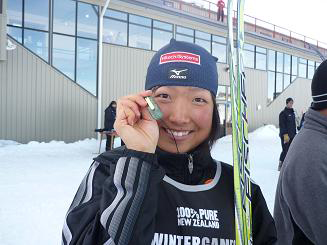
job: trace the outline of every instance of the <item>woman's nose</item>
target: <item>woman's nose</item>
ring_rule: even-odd
[[[169,117],[168,117],[171,122],[177,124],[185,124],[190,122],[190,115],[191,111],[188,107],[186,103],[182,101],[177,101],[171,106],[171,110],[169,112]]]

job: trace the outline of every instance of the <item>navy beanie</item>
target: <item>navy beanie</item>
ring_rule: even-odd
[[[147,90],[157,86],[188,86],[202,88],[210,91],[216,97],[218,85],[217,60],[218,59],[213,56],[205,49],[195,44],[181,41],[176,41],[175,39],[171,39],[170,43],[159,50],[153,57],[147,69],[145,88]]]
[[[327,107],[327,60],[324,60],[319,66],[315,72],[314,76],[313,77],[311,86],[312,96],[313,101],[311,107],[316,110],[326,109]]]

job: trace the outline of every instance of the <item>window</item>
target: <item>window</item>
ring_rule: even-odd
[[[83,37],[96,39],[97,37],[98,21],[98,9],[97,7],[93,5],[80,2],[79,1],[78,5],[77,34],[78,36]]]
[[[53,31],[59,33],[74,35],[75,35],[75,24],[76,6],[76,2],[73,0],[54,0],[53,7]]]
[[[22,27],[22,19],[23,13],[22,15],[23,5],[23,0],[9,0],[11,1],[7,1],[8,7],[7,5],[8,23],[9,25],[18,26]]]
[[[170,40],[173,36],[173,25],[171,24],[155,20],[153,20],[153,42],[152,40],[153,45],[152,49],[156,51],[163,47],[164,45],[168,44]]]
[[[283,74],[281,73],[276,73],[276,86],[275,97],[277,97],[283,90]]]
[[[187,28],[179,26],[177,26],[176,29],[176,40],[179,41],[184,41],[192,43],[194,42],[194,30],[192,29]]]
[[[129,46],[132,47],[140,48],[145,49],[151,49],[151,28],[146,27],[138,25],[132,24],[130,22],[129,27]]]
[[[24,27],[47,31],[49,28],[49,0],[41,0],[43,1],[35,0],[25,0],[24,3]]]
[[[127,22],[124,22],[112,19],[104,18],[104,20],[103,41],[109,43],[127,46]]]
[[[94,95],[96,95],[96,90],[97,68],[97,41],[79,38],[77,40],[77,49],[76,76],[76,80],[78,84],[79,84]]]
[[[218,58],[218,62],[222,63],[226,63],[226,58],[227,54],[226,49],[226,45],[224,44],[213,42],[212,43],[212,55]]]
[[[21,43],[22,43],[22,28],[13,27],[11,26],[7,26],[7,33],[18,42]]]
[[[204,48],[210,53],[211,53],[211,34],[195,30],[195,43]]]
[[[55,67],[66,75],[73,80],[75,80],[75,47],[75,38],[73,37],[55,34],[53,36],[53,51],[52,49],[53,55],[52,53],[53,59],[53,66]]]
[[[151,19],[139,16],[134,15],[130,15],[129,20],[130,21],[129,26],[129,46],[132,47],[140,48],[145,49],[151,49]]]
[[[315,65],[315,69],[317,69],[320,65],[322,63],[316,62]]]
[[[244,44],[244,66],[250,68],[254,68],[254,49],[255,49],[254,45],[248,44]]]
[[[269,103],[273,101],[275,97],[275,73],[270,71],[268,71],[268,88],[267,103]]]
[[[24,32],[24,45],[37,55],[41,57],[43,59],[48,62],[48,34],[47,32],[37,31],[25,29]]]
[[[289,74],[291,74],[291,56],[288,54],[284,54],[284,73]]]
[[[288,74],[284,74],[284,78],[283,89],[285,89],[290,85],[291,81],[291,76]]]
[[[290,82],[294,82],[294,81],[297,77],[297,72],[298,58],[296,56],[292,56],[292,72],[291,70],[292,74],[292,81]]]
[[[256,53],[255,62],[256,60],[255,68],[261,70],[266,70],[267,62],[267,56],[266,58],[267,50],[264,48],[258,47],[256,45]]]
[[[124,13],[122,12],[109,9],[107,9],[105,13],[104,17],[108,17],[120,20],[127,21],[127,15],[128,17],[127,13]]]
[[[299,77],[306,78],[307,78],[307,60],[302,58],[299,58],[299,69],[298,67],[299,71],[298,71],[299,73]]]
[[[268,50],[268,70],[273,71],[275,71],[276,58],[275,53],[276,55],[276,52],[272,50]]]
[[[312,79],[314,74],[315,68],[315,62],[310,60],[308,60],[308,79]]]
[[[277,52],[276,57],[276,71],[279,72],[283,72],[283,53],[279,52]]]

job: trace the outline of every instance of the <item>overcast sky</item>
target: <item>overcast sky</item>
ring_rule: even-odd
[[[327,30],[326,26],[327,20],[327,0],[312,0],[308,1],[300,0],[245,0],[245,14],[249,15],[276,25],[290,30],[308,37],[325,43],[327,49]],[[201,6],[206,1],[217,3],[218,0],[183,0],[187,2],[196,2]],[[228,0],[224,0],[226,7]],[[233,8],[236,9],[236,4]]]
[[[245,0],[245,14],[247,14],[291,30],[314,39],[324,42],[327,48],[327,30],[326,26],[327,20],[327,0],[312,0],[308,1],[292,0]],[[224,1],[227,3],[227,0]]]

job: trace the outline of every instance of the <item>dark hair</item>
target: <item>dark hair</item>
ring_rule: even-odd
[[[111,101],[111,104],[110,102],[109,107],[112,107],[113,104],[117,104],[116,101]]]
[[[216,97],[212,94],[211,94],[213,102],[213,113],[211,130],[208,138],[207,141],[210,148],[211,149],[213,145],[218,139],[220,135],[220,118],[218,108],[216,102]]]
[[[290,97],[286,99],[286,104],[287,104],[292,101],[294,100]]]

